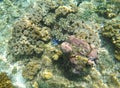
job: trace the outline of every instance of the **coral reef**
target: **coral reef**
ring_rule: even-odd
[[[35,25],[29,20],[26,18],[22,18],[24,19],[21,19],[14,24],[12,33],[12,37],[10,41],[9,42],[10,46],[9,47],[10,52],[15,56],[28,55],[37,54],[41,54],[44,50],[44,42],[46,42],[50,40],[49,29],[50,28],[44,27],[39,27]]]
[[[0,75],[0,88],[14,88],[14,87],[11,81],[5,72],[1,72]]]
[[[104,16],[102,17],[110,19],[116,17],[119,13],[119,9],[120,11],[119,7],[118,3],[119,5],[120,3],[119,1],[111,1],[113,0],[108,1],[104,0],[106,1],[102,1],[101,4],[100,2],[96,9],[96,14],[97,12],[99,16]],[[111,4],[112,3],[114,4]]]
[[[120,46],[120,21],[111,21],[113,22],[106,23],[106,24],[102,29],[102,35],[106,37],[110,38],[115,47],[115,58],[118,60],[120,60],[120,50],[119,52]]]
[[[59,6],[55,11],[55,14],[58,15],[63,14],[61,15],[66,15],[68,13],[75,12],[74,8],[73,10],[72,7],[63,6]]]
[[[52,46],[50,45],[52,44],[45,44],[44,47],[45,47],[44,52],[42,55],[43,56],[38,57],[40,56],[35,57],[37,56],[33,56],[33,57],[28,59],[24,59],[25,63],[24,61],[25,65],[22,71],[22,74],[24,78],[30,81],[38,79],[51,79],[53,77],[52,70],[50,70],[52,66],[52,60],[54,61],[58,60],[62,53],[60,50]],[[47,69],[49,70],[44,70]]]
[[[119,82],[120,78],[120,65],[117,61],[113,59],[113,51],[114,49],[109,52],[103,47],[101,50],[100,46],[101,42],[98,34],[101,24],[99,23],[103,23],[115,17],[119,14],[119,4],[115,5],[111,5],[105,6],[105,11],[101,12],[104,6],[99,8],[99,3],[95,3],[97,2],[105,1],[109,0],[19,0],[21,1],[15,0],[4,0],[5,4],[8,5],[4,10],[1,4],[0,13],[5,14],[0,17],[0,32],[3,34],[0,34],[1,40],[0,38],[0,43],[3,48],[0,47],[0,53],[4,54],[7,58],[6,62],[7,61],[11,61],[7,64],[11,64],[12,67],[14,63],[18,62],[16,68],[12,68],[11,76],[16,78],[14,83],[17,87],[24,88],[82,88],[119,88],[120,84]],[[119,31],[117,28],[116,35],[112,35],[115,34],[108,31],[107,32],[115,46],[115,57],[119,57],[119,50],[116,49],[119,45]],[[96,14],[100,14],[101,13],[104,17],[104,13],[109,19],[105,19]],[[16,7],[17,6],[22,8],[23,12],[20,14],[21,10]],[[106,48],[108,45],[111,50],[110,44],[106,43],[105,46]],[[8,43],[8,52],[5,45]],[[26,79],[24,83],[22,76]],[[105,21],[101,22],[101,17]],[[0,65],[4,65],[2,62],[0,61]],[[20,19],[14,20],[19,17],[21,15]],[[6,37],[7,39],[12,38],[7,42]],[[13,63],[13,54],[15,61]],[[96,11],[98,9],[101,11]],[[6,55],[6,50],[8,53]],[[80,74],[85,74],[84,76]],[[115,0],[116,2],[120,1]],[[13,15],[13,18],[10,17]],[[96,60],[99,58],[99,61]],[[22,71],[22,75],[21,74],[21,69]],[[20,60],[16,60],[17,58]],[[10,67],[8,66],[4,68]],[[21,3],[23,4],[16,4]],[[1,42],[6,41],[3,43]]]
[[[88,65],[92,66],[96,64],[94,63],[98,57],[97,52],[97,48],[96,50],[95,46],[92,45],[92,46],[88,44],[85,40],[82,40],[78,38],[73,35],[71,37],[70,35],[67,41],[68,42],[63,42],[61,45],[61,49],[63,52],[63,54],[67,54],[69,55],[64,58],[68,59],[73,66],[73,68],[72,72],[76,74],[81,74],[79,73],[85,72],[88,67],[86,66]]]
[[[100,67],[96,67],[100,70],[98,72],[100,73],[101,77],[103,77],[105,78],[101,80],[102,81],[107,82],[106,84],[102,83],[107,87],[104,88],[110,88],[119,87],[120,86],[120,82],[118,82],[120,73],[118,69],[120,68],[119,64],[120,64],[118,60],[117,62],[114,58],[114,49],[110,43],[109,42],[109,46],[108,44],[107,46],[108,42],[107,40],[105,43],[105,45],[107,45],[105,48],[101,48],[99,51],[99,59],[98,66]],[[112,68],[112,72],[111,70]],[[98,77],[100,77],[99,75]],[[106,48],[108,49],[105,49]],[[99,81],[100,82],[100,79]]]
[[[68,37],[70,35],[74,34],[79,35],[83,40],[83,37],[86,38],[87,42],[91,43],[94,42],[96,43],[96,46],[99,46],[99,41],[95,40],[97,39],[94,39],[98,37],[97,32],[96,33],[97,29],[98,29],[96,25],[95,26],[90,23],[92,22],[81,21],[79,17],[80,8],[79,10],[75,4],[69,5],[59,5],[60,3],[59,4],[48,0],[45,1],[38,1],[35,3],[34,9],[32,8],[23,16],[16,21],[13,25],[12,32],[12,37],[9,41],[9,52],[10,52],[16,57],[20,57],[33,55],[33,54],[37,56],[37,55],[41,56],[44,51],[45,47],[44,48],[44,44],[47,44],[51,39],[55,39],[60,42],[65,41]],[[43,4],[44,2],[44,8],[42,8],[41,4]],[[96,28],[96,31],[94,31],[92,30]],[[64,1],[61,2],[64,3]],[[95,36],[97,37],[94,37]]]
[[[41,75],[43,79],[47,79],[45,80],[52,78],[53,76],[52,72],[45,69],[42,73]]]
[[[82,21],[78,19],[77,18],[75,14],[70,13],[70,14],[67,15],[67,18],[61,18],[59,22],[58,20],[58,24],[53,27],[55,28],[53,28],[54,30],[51,30],[51,35],[56,39],[59,41],[65,41],[68,37],[70,35],[74,35],[72,34],[77,35],[78,35],[82,38],[86,38],[87,41],[91,43],[92,42],[96,42],[97,45],[99,45],[99,41],[96,41],[95,37],[94,36],[98,37],[97,32],[97,25],[93,25],[91,22],[87,21]],[[94,30],[93,32],[93,29],[96,29],[96,31]],[[78,14],[77,12],[76,14]]]
[[[40,69],[40,63],[36,61],[30,61],[25,67],[22,72],[23,77],[28,80],[33,80],[34,78],[37,74]]]
[[[0,40],[0,45],[3,45],[1,46],[0,47],[0,51],[1,49],[0,53],[3,54],[6,52],[6,46],[7,48],[8,41],[11,37],[11,27],[12,25],[15,21],[17,19],[25,13],[29,5],[27,4],[29,3],[23,0],[19,1],[14,0],[16,1],[10,0],[1,0],[0,5],[1,6],[0,9],[0,25],[1,23],[0,28],[0,37],[1,35]]]
[[[91,37],[91,39],[87,39],[91,41],[92,41],[93,37],[92,36],[96,36],[96,32],[91,29],[96,29],[97,31],[97,29],[96,25],[93,25],[89,22],[85,22],[80,19],[82,18],[78,18],[85,12],[81,13],[81,9],[80,9],[73,5],[71,8],[71,10],[72,8],[74,12],[70,12],[66,14],[66,15],[62,17],[60,14],[59,18],[57,15],[56,18],[56,22],[55,22],[51,31],[51,35],[56,39],[60,41],[64,41],[69,37],[67,36],[79,33],[78,35],[82,33],[81,32],[85,31],[84,32],[84,35],[86,35],[86,37]],[[91,36],[88,36],[88,34],[91,35]],[[65,8],[69,8],[71,7],[67,7]]]
[[[97,14],[106,18],[110,18],[108,19],[116,17],[118,13],[118,11],[116,11],[116,9],[114,5],[110,5],[106,4],[107,5],[99,5],[97,8],[96,13],[99,13]]]

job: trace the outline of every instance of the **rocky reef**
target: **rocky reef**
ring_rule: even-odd
[[[86,69],[88,71],[87,69],[92,66],[95,65],[96,60],[98,59],[97,50],[94,45],[90,45],[84,40],[80,40],[82,39],[76,38],[73,34],[71,37],[70,35],[67,41],[68,42],[63,42],[61,45],[61,49],[66,56],[66,54],[68,55],[64,58],[69,60],[67,61],[71,61],[70,62],[72,66],[71,65],[72,69],[72,72],[76,74],[78,74],[85,73]]]

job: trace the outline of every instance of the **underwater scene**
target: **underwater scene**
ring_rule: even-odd
[[[120,88],[120,0],[0,0],[0,88]]]

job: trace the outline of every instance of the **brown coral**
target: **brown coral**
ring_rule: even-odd
[[[7,74],[3,72],[1,73],[0,74],[0,88],[14,88],[14,86],[13,86],[11,81],[7,75]]]
[[[59,6],[55,11],[56,15],[61,15],[59,14],[66,15],[67,13],[74,12],[76,11],[71,7],[69,6],[70,7],[66,6]]]
[[[23,18],[19,20],[14,24],[12,32],[12,37],[10,41],[9,42],[9,49],[11,53],[15,56],[28,55],[32,55],[33,53],[37,54],[41,54],[43,52],[44,48],[43,44],[45,43],[43,42],[46,42],[50,40],[50,36],[49,31],[50,29],[47,27],[40,27],[36,25],[33,23],[31,22],[33,21],[26,19],[28,18]]]
[[[36,61],[32,61],[28,63],[25,67],[22,72],[23,77],[28,80],[33,80],[33,79],[36,75],[40,69],[40,63]]]

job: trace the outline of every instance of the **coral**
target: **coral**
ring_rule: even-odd
[[[39,86],[37,82],[35,81],[32,86],[34,88],[39,88]]]
[[[53,76],[52,72],[45,69],[41,74],[42,78],[47,80],[52,78]]]
[[[119,50],[115,50],[115,58],[120,61],[120,51]],[[119,49],[120,49],[120,48],[119,47]]]
[[[52,63],[51,57],[50,59],[49,56],[44,55],[40,58],[42,58],[41,61],[42,61],[42,65],[46,66],[50,66]]]
[[[105,44],[107,44],[105,45],[109,44],[109,48],[108,46],[107,49],[103,47],[103,48],[100,49],[99,56],[100,71],[99,71],[102,77],[104,76],[106,78],[102,81],[106,81],[107,83],[105,84],[109,87],[106,88],[110,87],[111,88],[114,87],[112,88],[117,87],[119,86],[118,83],[115,83],[119,80],[119,76],[117,75],[119,75],[119,71],[116,69],[119,69],[119,61],[114,60],[114,49],[113,48],[115,47],[111,47],[111,46],[108,42],[107,40]],[[111,68],[113,70],[111,73]],[[114,79],[115,76],[115,81]]]
[[[91,42],[96,41],[94,41],[94,37],[92,36],[99,36],[95,33],[97,32],[92,30],[95,29],[97,30],[99,28],[95,27],[97,26],[90,23],[92,22],[85,22],[81,21],[81,15],[83,15],[83,13],[81,13],[82,10],[77,7],[75,6],[77,5],[71,4],[73,5],[69,5],[65,6],[67,5],[58,6],[58,8],[57,8],[52,12],[56,12],[53,14],[56,14],[56,16],[53,16],[50,18],[48,20],[54,17],[55,20],[54,20],[52,24],[51,33],[52,37],[61,42],[66,40],[67,39],[69,35],[78,34],[78,35],[82,33],[80,32],[84,32],[81,34],[85,33],[83,34],[87,36],[84,37],[91,37],[88,40]],[[85,9],[86,11],[87,6]],[[79,7],[81,8],[83,6]],[[68,10],[66,11],[63,10]],[[89,35],[91,36],[88,36]]]
[[[71,13],[67,15],[69,17],[65,18],[60,18],[58,22],[58,23],[55,24],[51,31],[51,33],[52,37],[59,41],[65,41],[68,37],[70,35],[74,35],[72,34],[78,35],[82,38],[86,38],[87,41],[91,43],[92,42],[97,43],[95,44],[99,45],[99,41],[96,41],[96,38],[98,38],[97,29],[98,29],[96,24],[94,23],[92,23],[88,21],[86,22],[87,21],[83,21],[76,19],[74,19],[78,17],[73,17],[72,19],[71,15],[75,16],[74,15],[74,14]],[[96,25],[93,25],[94,24]],[[94,37],[95,36],[97,37]]]
[[[54,1],[46,0],[44,1],[37,1],[33,4],[35,4],[33,8],[29,8],[31,9],[24,15],[15,22],[12,27],[12,37],[9,41],[9,52],[10,52],[16,57],[30,56],[34,54],[35,56],[39,55],[39,57],[43,53],[45,48],[44,45],[45,44],[49,42],[50,42],[51,38],[55,39],[60,42],[65,41],[68,37],[69,35],[76,34],[85,38],[86,38],[87,42],[91,43],[94,42],[97,44],[99,44],[98,40],[97,42],[94,36],[98,37],[96,32],[92,30],[93,28],[97,30],[94,26],[89,23],[91,22],[83,22],[79,17],[79,13],[80,11],[75,4],[70,5],[64,4],[65,5],[60,5],[60,3],[55,3]],[[63,1],[61,1],[61,3],[66,3]],[[61,15],[61,14],[65,16],[63,18]],[[88,25],[88,26],[85,25],[89,24]],[[71,1],[67,2],[68,3]],[[41,7],[43,6],[44,8]],[[70,16],[73,15],[72,17]]]
[[[29,18],[27,19],[33,22],[33,23],[38,25],[39,23],[42,19],[42,12],[43,12],[42,8],[38,7],[40,8],[33,9],[35,10],[30,10],[31,12],[31,14],[26,14],[25,16]]]
[[[48,85],[49,83],[49,88],[57,88],[55,87],[60,88],[67,88],[69,83],[70,83],[68,79],[63,79],[62,77],[58,77],[56,78],[52,78],[52,79],[47,81]]]
[[[116,3],[112,4],[111,5],[111,1],[110,4],[108,1],[104,3],[103,2],[97,6],[96,13],[98,13],[99,16],[103,16],[104,18],[108,18],[109,19],[113,18],[117,16],[119,12],[119,5],[115,4]]]
[[[74,55],[76,56],[72,56],[69,58],[72,65],[73,65],[72,68],[72,72],[75,74],[82,74],[80,73],[85,72],[87,67],[86,66],[88,62],[88,58],[80,56],[81,55]]]
[[[60,51],[59,47],[56,46],[56,47],[52,45],[51,46],[51,42],[50,44],[46,44],[45,49],[44,56],[46,56],[50,58],[48,59],[56,60],[60,59],[59,58],[62,54],[61,49]]]
[[[119,53],[120,45],[120,21],[113,21],[106,23],[106,24],[102,29],[101,34],[105,37],[110,38],[115,47],[115,58],[119,60],[120,60],[120,51]]]
[[[12,37],[9,42],[9,49],[11,53],[15,56],[30,55],[35,54],[33,53],[37,54],[41,54],[43,52],[44,48],[44,42],[46,42],[50,40],[50,36],[49,31],[50,29],[46,27],[39,27],[36,25],[31,22],[33,21],[31,21],[26,18],[23,18],[19,20],[13,25],[12,36]]]
[[[38,80],[37,81],[38,85],[39,83],[39,88],[50,88],[48,83],[44,81]]]
[[[68,59],[72,65],[73,70],[72,71],[73,73],[78,74],[82,73],[83,72],[87,71],[87,65],[93,66],[94,64],[95,66],[95,62],[98,57],[97,53],[97,49],[94,47],[96,46],[90,45],[84,40],[82,40],[78,38],[73,35],[71,36],[69,36],[68,40],[65,40],[68,42],[63,42],[61,45],[61,49],[63,53],[64,54],[69,53],[68,56],[64,57]]]
[[[111,86],[115,85],[113,86],[119,87],[120,85],[120,83],[118,79],[117,78],[115,73],[111,74],[110,75],[110,80],[112,81],[112,85],[110,84]]]
[[[75,12],[75,11],[72,7],[68,6],[70,7],[66,6],[60,6],[55,10],[55,14],[58,15],[62,15],[60,14],[65,15],[68,13]]]
[[[7,75],[6,73],[2,72],[0,74],[0,88],[14,88],[14,87],[11,81]]]
[[[89,44],[93,44],[97,47],[101,46],[100,45],[100,41],[97,39],[99,38],[98,31],[99,25],[95,24],[97,23],[86,21],[77,21],[72,25],[76,28],[73,29],[77,29],[75,31],[76,36],[80,38],[81,39],[86,40]]]
[[[59,30],[52,30],[51,33],[52,37],[59,41],[59,42],[63,41],[67,39],[68,34],[63,34],[61,30],[57,29]]]
[[[94,45],[90,45],[92,50],[90,52],[87,56],[88,58],[93,59],[93,60],[98,58],[98,54],[97,47],[96,49]]]
[[[72,52],[72,48],[70,44],[68,42],[64,42],[61,44],[61,48],[64,53],[68,53]]]
[[[53,61],[54,60],[58,60],[59,59],[59,55],[55,54],[52,56]]]
[[[37,74],[41,67],[39,62],[37,61],[30,61],[25,67],[22,72],[23,77],[28,80],[33,80],[34,78]]]
[[[56,49],[53,54],[51,58],[54,60],[58,60],[59,58],[62,54],[61,50],[57,49],[59,50]]]
[[[12,37],[8,44],[9,48],[8,52],[13,54],[15,57],[19,56],[21,57],[19,66],[24,65],[23,74],[24,78],[27,79],[23,84],[26,84],[27,88],[34,88],[32,87],[41,88],[69,88],[67,87],[74,88],[101,88],[119,88],[114,86],[114,85],[118,84],[119,80],[119,71],[120,66],[118,62],[112,58],[109,54],[102,53],[98,63],[99,64],[95,63],[98,57],[97,50],[98,52],[99,42],[98,30],[99,28],[98,21],[96,17],[98,15],[94,12],[94,8],[96,4],[94,1],[103,1],[103,0],[25,0],[30,5],[28,10],[26,14],[23,12],[21,17],[14,23],[15,20],[9,20],[9,17],[1,21],[2,25],[7,24],[6,21],[11,22],[12,24]],[[111,39],[116,46],[116,48],[120,46],[119,41],[119,32],[117,36],[111,35],[115,37]],[[108,79],[109,75],[114,72],[118,75],[114,77],[113,75],[112,79]],[[23,8],[26,4],[21,1],[15,0],[15,2],[22,2],[24,4],[18,6]],[[16,76],[16,69],[13,68],[12,72],[13,76]],[[119,57],[119,52],[117,49],[115,52],[115,57]],[[2,36],[8,37],[7,33],[1,34],[1,39],[4,40]],[[7,13],[4,14],[9,16],[9,9],[4,9]],[[89,71],[89,74],[83,76],[75,74],[84,74]],[[18,80],[21,80],[21,75],[15,78]],[[6,32],[10,35],[7,28],[10,27],[8,23]],[[5,26],[3,26],[0,32],[4,31]],[[32,84],[27,86],[26,82],[30,82]],[[12,11],[19,12],[19,10],[12,9]],[[58,48],[61,43],[61,50]],[[0,47],[2,53],[6,55]],[[12,0],[9,2],[14,2],[14,0]],[[4,7],[1,6],[2,11]],[[5,45],[2,43],[1,47]],[[11,56],[10,59],[8,58],[7,60],[11,60]],[[2,18],[7,16],[1,16]],[[76,36],[70,36],[74,34]],[[25,59],[24,56],[28,56]],[[44,80],[48,78],[50,80]],[[17,83],[21,84],[17,80]],[[91,70],[94,68],[96,70]],[[108,46],[108,43],[105,45]],[[10,0],[6,0],[4,1],[8,1]],[[92,66],[97,65],[94,67]],[[23,62],[26,61],[26,63]],[[44,70],[47,69],[47,71]],[[43,72],[43,78],[42,74]],[[105,1],[109,0],[104,0]],[[18,16],[13,16],[16,17]],[[12,63],[7,63],[10,64]]]
[[[74,49],[74,50],[78,51],[81,55],[88,55],[86,54],[90,53],[91,49],[88,43],[84,40],[77,38],[73,35],[71,36],[69,36],[68,41],[69,43],[73,45]],[[77,50],[77,47],[79,47],[81,48]],[[75,46],[75,47],[74,48],[74,46]]]
[[[56,15],[54,13],[50,13],[44,17],[43,20],[44,23],[49,26],[53,25],[53,23],[54,23],[56,19]]]

